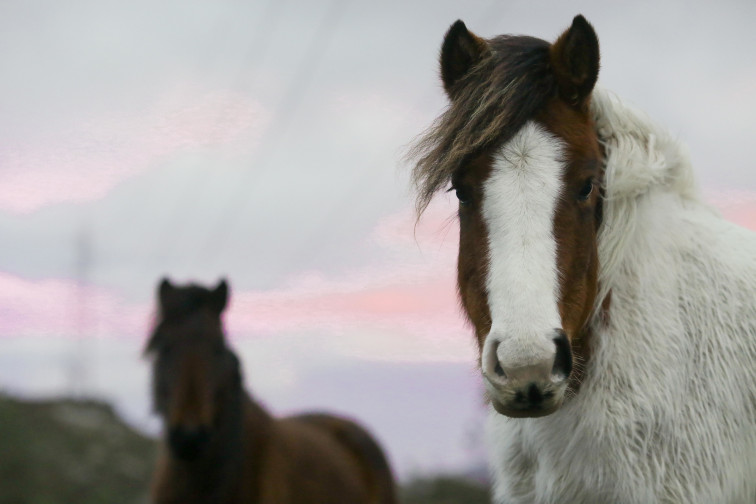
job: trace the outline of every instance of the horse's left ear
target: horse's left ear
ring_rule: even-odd
[[[573,20],[571,27],[561,35],[551,47],[550,52],[550,58],[556,77],[561,97],[571,105],[583,109],[587,104],[587,100],[596,83],[599,70],[599,48],[598,39],[593,28],[582,15],[578,15]]]
[[[225,308],[227,304],[229,292],[229,288],[226,279],[222,279],[217,286],[211,293],[211,301],[213,306],[218,313],[222,313]]]
[[[176,289],[168,278],[164,277],[159,284],[158,289],[158,298],[161,308],[164,309],[171,304]]]

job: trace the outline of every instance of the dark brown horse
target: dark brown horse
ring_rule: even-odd
[[[154,407],[163,419],[165,433],[153,482],[152,498],[158,504],[231,503],[287,504],[292,503],[375,504],[396,502],[392,474],[382,450],[366,431],[351,421],[326,414],[314,414],[275,419],[244,391],[240,362],[225,341],[221,317],[227,303],[228,287],[224,280],[213,290],[194,285],[178,287],[163,279],[158,292],[159,318],[145,351],[154,358],[153,383]]]

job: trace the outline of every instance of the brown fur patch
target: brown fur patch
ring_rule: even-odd
[[[477,342],[480,350],[491,327],[491,318],[486,289],[489,259],[488,242],[488,231],[481,213],[482,193],[483,183],[489,178],[492,168],[492,157],[486,154],[477,157],[468,165],[454,175],[453,186],[468,193],[470,201],[468,205],[460,205],[458,214],[460,222],[460,239],[459,244],[457,286],[461,304],[468,319],[474,328]]]
[[[560,294],[559,307],[563,328],[572,345],[575,374],[573,381],[578,380],[589,357],[589,334],[586,327],[592,312],[597,292],[598,265],[597,235],[600,222],[601,188],[603,184],[602,156],[593,122],[589,114],[581,108],[576,108],[559,99],[552,99],[536,120],[553,134],[564,141],[567,147],[563,180],[563,191],[556,210],[554,224],[554,234],[557,244],[558,269],[560,273]],[[586,201],[578,201],[578,195],[590,179],[595,187]]]

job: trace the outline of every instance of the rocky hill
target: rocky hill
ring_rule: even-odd
[[[155,453],[155,442],[136,432],[120,420],[109,405],[93,401],[60,400],[42,401],[26,401],[0,396],[0,504],[130,504],[146,502],[147,490]]]

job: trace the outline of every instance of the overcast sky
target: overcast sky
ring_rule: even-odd
[[[755,2],[640,1],[621,5],[602,1],[320,1],[69,1],[7,1],[0,4],[0,301],[0,388],[28,395],[64,393],[78,386],[113,401],[132,423],[156,432],[147,397],[148,366],[139,355],[150,324],[154,289],[161,276],[212,283],[226,275],[232,284],[232,304],[227,318],[230,338],[243,356],[248,386],[276,413],[324,406],[359,417],[384,440],[400,473],[468,467],[481,457],[476,434],[483,412],[474,365],[473,342],[457,311],[454,289],[456,233],[453,202],[439,197],[416,230],[406,168],[400,161],[406,146],[444,108],[445,100],[437,76],[437,54],[446,28],[459,17],[480,36],[519,32],[552,40],[581,12],[596,27],[603,57],[599,83],[647,112],[688,144],[704,194],[729,218],[756,229],[756,30]]]

